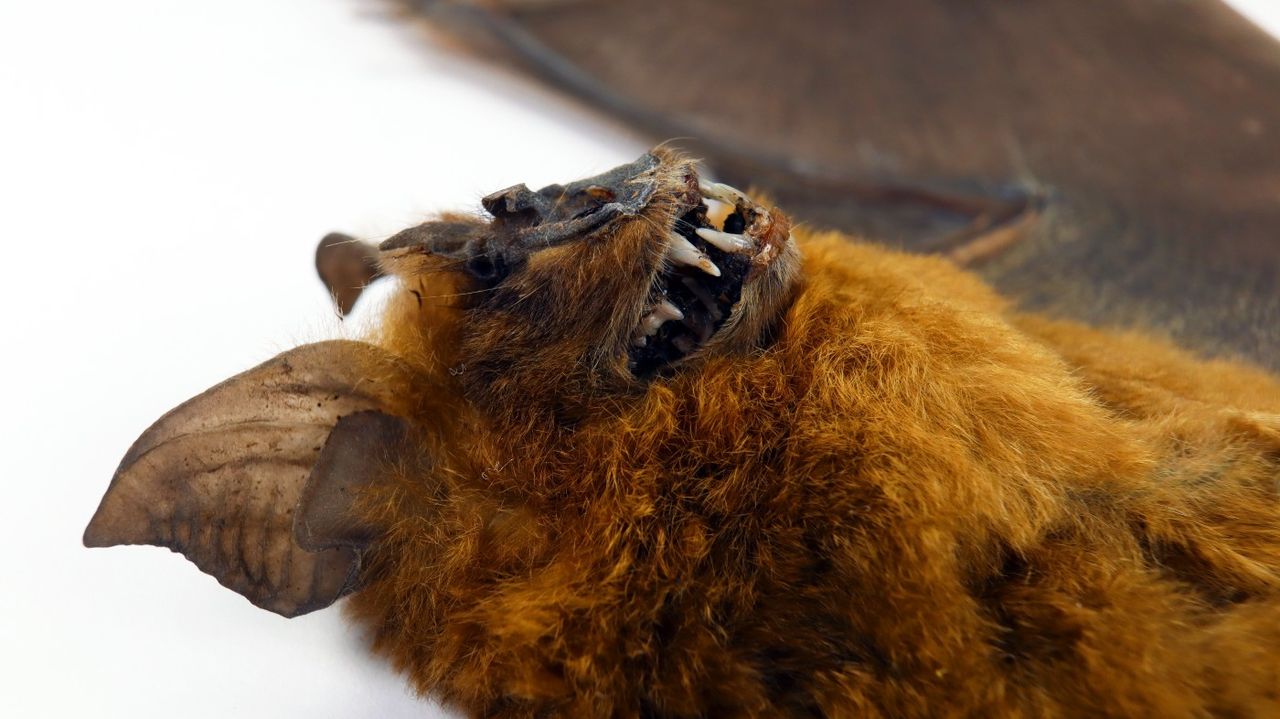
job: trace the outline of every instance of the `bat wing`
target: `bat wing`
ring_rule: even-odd
[[[177,552],[259,607],[291,617],[327,606],[357,587],[361,553],[373,536],[371,528],[361,526],[352,513],[352,498],[362,483],[376,481],[382,467],[404,450],[407,425],[387,413],[397,411],[396,384],[386,379],[400,370],[396,362],[375,347],[359,342],[332,341],[298,347],[224,382],[172,410],[144,432],[126,454],[83,537],[87,547],[133,544],[163,546]]]
[[[725,180],[763,188],[802,221],[839,228],[918,251],[941,253],[974,266],[1026,306],[1096,322],[1162,327],[1193,347],[1242,355],[1275,368],[1280,364],[1280,45],[1218,0],[1080,2],[1076,0],[802,0],[782,3],[763,0],[502,0],[487,3],[414,1],[415,8],[486,57],[501,57],[634,125],[655,139],[678,138]]]

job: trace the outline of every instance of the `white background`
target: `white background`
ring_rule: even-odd
[[[314,244],[326,232],[340,229],[375,241],[440,209],[474,209],[481,194],[521,181],[533,186],[585,176],[635,158],[646,147],[639,139],[555,95],[431,44],[429,36],[390,17],[377,0],[59,0],[55,2],[0,0],[0,277],[4,311],[0,345],[0,487],[0,717],[401,717],[431,715],[440,709],[410,695],[400,678],[365,650],[364,638],[334,609],[290,621],[262,612],[166,550],[138,547],[86,551],[79,537],[125,448],[160,414],[212,384],[294,345],[352,331],[336,322],[312,268]],[[1280,29],[1278,0],[1238,0],[1259,22]]]

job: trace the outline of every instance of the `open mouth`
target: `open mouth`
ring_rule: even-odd
[[[649,152],[634,162],[566,185],[550,185],[534,192],[522,183],[485,196],[481,203],[494,219],[487,223],[446,220],[427,222],[401,232],[379,245],[379,252],[393,261],[425,255],[448,259],[486,290],[500,287],[512,273],[525,265],[532,254],[606,231],[616,221],[640,216],[659,192],[665,201],[675,200],[677,216],[658,238],[642,232],[663,254],[660,264],[652,270],[646,300],[625,342],[628,367],[634,377],[654,376],[700,350],[721,333],[742,325],[743,304],[760,307],[754,281],[788,250],[791,222],[731,186],[700,180],[688,161]],[[709,217],[708,200],[728,207],[722,227],[716,228]],[[477,303],[506,295],[476,293]]]
[[[628,353],[630,370],[637,376],[649,376],[659,372],[696,351],[710,340],[731,316],[741,297],[744,284],[754,276],[753,268],[767,260],[748,230],[764,212],[742,193],[726,185],[703,182],[698,187],[701,196],[734,206],[721,228],[716,228],[708,218],[708,205],[703,202],[684,213],[671,228],[663,265],[655,279],[643,314],[636,327]]]

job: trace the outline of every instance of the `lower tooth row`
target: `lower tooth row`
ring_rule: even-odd
[[[744,204],[748,204],[749,200],[744,193],[728,185],[722,183],[703,181],[699,181],[699,192],[704,196],[731,205]]]
[[[684,320],[684,314],[673,304],[666,300],[662,300],[654,307],[652,311],[641,319],[637,332],[633,338],[633,344],[644,347],[647,343],[647,338],[656,334],[664,322]]]
[[[647,315],[641,319],[640,328],[643,333],[648,336],[655,334],[664,322],[672,320],[683,320],[684,314],[675,306],[668,301],[663,300]]]

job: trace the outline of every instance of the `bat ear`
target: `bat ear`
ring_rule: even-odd
[[[345,234],[331,232],[321,240],[317,247],[315,261],[318,275],[329,291],[340,317],[349,314],[366,286],[382,275],[378,264],[377,249]]]
[[[126,454],[83,536],[86,547],[140,544],[163,546],[183,555],[203,571],[261,608],[289,617],[323,608],[358,587],[361,553],[379,532],[354,520],[352,503],[360,489],[385,477],[407,447],[408,424],[388,414],[396,411],[409,371],[384,351],[363,342],[332,341],[298,347],[224,382],[172,410],[144,432]]]

